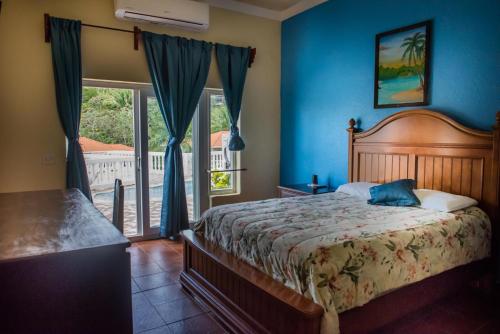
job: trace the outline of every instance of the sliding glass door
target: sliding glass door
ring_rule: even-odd
[[[141,204],[137,200],[138,188],[140,184],[138,177],[137,160],[138,156],[136,130],[137,116],[134,110],[138,95],[133,89],[122,87],[94,86],[86,86],[83,90],[82,112],[80,128],[80,141],[84,155],[94,205],[111,221],[113,209],[113,187],[115,179],[121,179],[125,187],[124,197],[125,201],[124,210],[124,233],[128,236],[138,235],[142,233],[141,221],[137,214]]]
[[[124,219],[124,234],[132,240],[156,237],[159,233],[163,188],[165,150],[167,146],[168,134],[158,103],[151,85],[93,80],[84,80],[80,140],[84,153],[94,204],[108,219],[112,220],[113,202],[113,187],[115,179],[121,179],[125,188]],[[222,90],[212,89],[205,89],[188,131],[181,145],[189,220],[196,220],[210,205],[210,196],[231,194],[237,192],[237,154],[228,150],[230,131],[229,119]]]
[[[124,220],[124,234],[132,240],[136,240],[158,236],[162,203],[165,149],[167,145],[168,135],[155,95],[150,85],[91,80],[84,80],[80,140],[84,153],[94,204],[108,219],[112,220],[113,202],[113,187],[115,179],[121,179],[125,187]],[[198,115],[196,115],[182,144],[186,193],[190,220],[196,219],[199,214],[198,197],[199,199],[198,184],[197,159],[193,158],[197,151],[196,131]]]

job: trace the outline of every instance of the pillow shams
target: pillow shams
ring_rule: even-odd
[[[376,183],[362,182],[355,182],[353,183],[349,183],[341,185],[337,190],[339,192],[345,193],[349,195],[357,197],[365,200],[369,200],[371,197],[369,189],[372,187],[380,185],[381,184]]]
[[[425,189],[415,189],[414,192],[420,202],[420,207],[427,209],[432,209],[445,212],[450,212],[460,210],[469,207],[477,205],[479,203],[474,199],[466,196],[456,195],[448,193],[435,190]]]

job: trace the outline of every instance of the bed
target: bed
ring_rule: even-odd
[[[181,284],[200,301],[213,311],[215,316],[232,332],[310,333],[331,332],[362,332],[373,330],[438,299],[482,275],[489,267],[491,234],[495,234],[499,203],[499,173],[498,169],[499,117],[492,133],[469,129],[441,114],[426,110],[413,110],[394,114],[365,132],[358,132],[352,119],[348,130],[349,180],[384,183],[403,178],[415,179],[419,188],[428,188],[469,196],[479,201],[479,207],[452,213],[438,213],[416,208],[380,208],[341,193],[262,201],[214,208],[197,226],[204,233],[184,232],[184,270],[181,274]],[[336,223],[331,225],[332,215]]]

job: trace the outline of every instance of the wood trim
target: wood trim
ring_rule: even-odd
[[[134,40],[133,44],[134,46],[134,50],[138,50],[139,48],[139,42],[141,39],[141,35],[142,31],[136,26],[133,27]]]
[[[50,18],[49,14],[45,13],[44,16],[44,39],[45,43],[50,43],[51,39],[50,19]]]
[[[105,26],[92,24],[81,23],[81,27],[89,27],[102,29],[123,32],[132,33],[134,38],[133,44],[134,46],[134,50],[138,50],[138,43],[140,38],[141,30],[135,25],[133,30],[128,30],[124,29]],[[46,13],[44,15],[44,38],[46,43],[50,43],[51,39],[50,20],[50,15]]]
[[[324,311],[322,307],[278,282],[271,277],[235,257],[191,231],[182,231],[184,242],[184,267],[180,281],[183,287],[192,294],[215,314],[219,321],[223,323],[226,328],[235,333],[319,333],[321,320]]]
[[[426,109],[417,109],[413,110],[410,110],[398,112],[391,115],[387,117],[381,121],[371,128],[367,130],[356,134],[356,139],[367,137],[379,131],[383,128],[390,123],[402,118],[408,117],[410,115],[425,115],[436,119],[436,121],[447,123],[458,130],[471,135],[476,136],[490,138],[493,134],[489,131],[484,131],[470,128],[463,125],[459,123],[447,116],[438,112]]]
[[[130,30],[105,26],[92,24],[81,23],[81,27],[89,27],[102,29],[122,32],[131,33],[133,34],[133,47],[136,52],[139,48],[139,43],[142,39],[142,30],[138,27],[134,25],[133,30]],[[51,39],[50,20],[50,15],[46,13],[44,15],[44,39],[46,43],[50,43]],[[250,53],[248,67],[249,69],[255,61],[256,53],[256,48],[250,48]],[[0,10],[1,8],[1,1],[0,3]]]
[[[256,48],[251,48],[250,50],[250,54],[249,59],[248,68],[252,68],[251,67],[255,60],[256,54]]]
[[[348,182],[353,182],[353,148],[354,134],[359,130],[355,128],[356,122],[354,119],[350,119],[349,122],[349,128],[347,129],[348,133]]]

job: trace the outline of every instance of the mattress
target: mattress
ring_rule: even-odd
[[[488,257],[491,249],[491,225],[488,217],[480,208],[473,207],[450,213],[411,207],[393,207],[368,205],[365,200],[342,193],[337,192],[325,194],[259,201],[219,206],[207,210],[195,226],[195,230],[204,234],[205,238],[325,308],[325,314],[322,321],[322,333],[337,333],[339,329],[338,314],[349,309],[362,305],[387,292],[421,280],[458,266]]]

